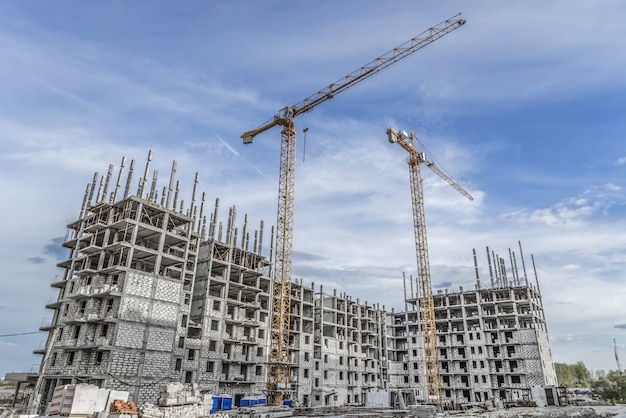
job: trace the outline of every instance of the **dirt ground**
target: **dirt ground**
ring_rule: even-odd
[[[618,418],[626,418],[626,405],[619,405],[617,406],[576,406],[540,408],[536,407],[528,408],[512,408],[503,410],[488,412],[469,412],[458,413],[448,412],[443,416],[451,418],[456,417],[470,418],[468,417],[485,418],[601,418],[607,418],[611,417]]]

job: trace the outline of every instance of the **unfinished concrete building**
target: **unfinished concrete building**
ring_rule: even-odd
[[[361,303],[358,299],[354,300],[349,296],[335,291],[331,294],[325,294],[321,285],[315,297],[314,346],[314,369],[312,377],[313,383],[310,394],[310,406],[347,405],[363,405],[366,401],[366,395],[369,391],[386,388],[386,350],[384,334],[385,312],[378,306],[369,306],[367,302]]]
[[[185,382],[198,383],[201,389],[213,394],[230,394],[237,405],[243,396],[262,393],[265,387],[269,318],[271,305],[271,291],[270,266],[267,260],[260,255],[261,245],[255,240],[253,252],[246,251],[247,233],[244,226],[241,249],[234,245],[237,239],[234,226],[235,212],[231,207],[227,230],[224,241],[220,230],[217,239],[211,238],[201,244],[190,312],[191,331],[186,338],[179,337],[178,346],[187,348],[187,357],[183,365],[189,375]]]
[[[131,191],[134,160],[125,174],[125,158],[114,183],[112,165],[104,177],[94,176],[85,193],[78,219],[70,224],[63,245],[69,250],[68,258],[57,265],[64,271],[51,285],[58,290],[57,299],[47,305],[54,315],[41,329],[49,332],[45,349],[35,351],[43,356],[32,404],[46,406],[58,384],[90,383],[111,389],[128,391],[135,403],[156,402],[160,383],[174,382],[197,383],[201,391],[231,395],[236,406],[243,397],[263,393],[266,387],[272,290],[272,259],[263,255],[264,225],[249,233],[246,215],[241,230],[237,226],[237,212],[230,206],[226,223],[217,222],[219,200],[210,216],[205,216],[205,195],[197,202],[197,173],[188,209],[184,208],[174,162],[167,186],[158,195],[158,171],[151,171],[151,152],[135,192]],[[416,289],[404,290],[404,312],[385,312],[385,308],[300,281],[291,284],[291,308],[289,338],[291,370],[288,389],[295,404],[309,406],[364,405],[373,391],[389,390],[392,405],[427,402],[423,346]],[[476,290],[435,294],[436,321],[439,343],[443,398],[448,404],[523,397],[533,385],[556,384],[539,289],[515,274],[510,283],[498,259],[498,271],[487,288],[477,279]]]
[[[490,286],[486,286],[480,281],[476,264],[476,284],[474,289],[465,291],[462,287],[456,292],[440,289],[434,297],[441,380],[442,400],[449,406],[484,402],[496,399],[504,402],[530,398],[531,387],[557,384],[539,286],[535,272],[535,285],[529,281],[524,267],[523,275],[519,274],[513,253],[511,253],[511,280],[507,280],[507,270],[503,259],[487,250],[490,275]],[[419,305],[416,288],[411,279],[406,312],[393,313],[387,322],[390,335],[390,356],[393,360],[389,387],[397,394],[396,403],[425,402],[426,388],[424,380],[423,341],[420,336]]]
[[[68,258],[57,265],[64,271],[51,285],[59,290],[56,300],[45,306],[53,311],[52,318],[40,328],[49,332],[45,348],[34,352],[43,355],[34,403],[44,407],[48,403],[56,386],[74,383],[89,383],[108,388],[129,391],[135,403],[154,402],[158,397],[158,384],[171,381],[205,383],[208,389],[230,391],[233,384],[245,384],[249,391],[260,391],[265,381],[264,365],[270,285],[268,262],[260,254],[260,238],[257,252],[252,252],[234,248],[236,233],[234,207],[230,212],[229,222],[225,232],[225,244],[221,243],[223,227],[212,218],[208,226],[204,213],[205,197],[196,203],[197,173],[188,210],[179,198],[180,184],[176,179],[176,161],[173,165],[168,186],[163,187],[160,199],[157,187],[158,170],[150,171],[152,155],[151,151],[135,193],[131,191],[134,160],[125,174],[126,158],[122,160],[115,188],[109,193],[109,185],[113,184],[113,166],[99,179],[97,174],[87,187],[78,219],[70,224],[63,245],[70,250]],[[246,224],[242,235],[247,248],[249,237]]]
[[[69,249],[69,257],[58,265],[64,272],[51,285],[59,289],[57,300],[45,306],[53,311],[51,321],[40,328],[49,332],[45,349],[38,352],[43,355],[37,387],[38,402],[43,406],[49,401],[56,386],[73,383],[91,383],[109,388],[129,391],[138,402],[152,400],[158,393],[158,382],[189,378],[181,364],[187,360],[187,348],[174,343],[190,334],[189,315],[201,227],[197,221],[195,195],[191,200],[190,208],[185,211],[182,200],[178,210],[178,185],[174,191],[175,163],[172,170],[169,188],[164,188],[160,203],[156,189],[157,175],[155,170],[151,186],[149,181],[151,153],[135,194],[130,191],[135,161],[130,164],[125,189],[121,189],[126,160],[123,159],[114,189],[109,194],[109,187],[112,183],[113,165],[101,179],[97,190],[98,175],[87,187],[78,219],[69,225],[63,246]]]
[[[114,169],[111,164],[105,177],[96,175],[86,190],[78,219],[69,224],[63,246],[69,249],[69,257],[57,265],[64,271],[50,286],[59,290],[57,298],[46,306],[54,314],[40,329],[49,332],[45,348],[34,352],[43,355],[34,403],[41,409],[50,401],[56,385],[88,383],[112,389],[128,391],[135,403],[156,402],[159,383],[172,382],[197,383],[202,390],[215,394],[231,393],[236,406],[243,396],[263,393],[266,384],[272,287],[271,261],[263,256],[263,222],[258,231],[248,232],[247,215],[240,235],[236,223],[236,210],[231,206],[226,224],[217,223],[219,199],[208,223],[204,214],[205,196],[196,204],[197,173],[189,209],[179,199],[180,185],[176,178],[176,162],[172,167],[168,186],[157,192],[158,172],[150,169],[152,157],[150,153],[135,193],[131,189],[134,160],[125,174],[126,158],[122,162],[113,191],[109,192]],[[301,281],[293,283],[290,336],[292,398],[298,403],[310,405],[360,403],[364,396],[364,391],[378,381],[380,349],[373,350],[373,341],[380,341],[381,313],[346,297],[328,296]]]

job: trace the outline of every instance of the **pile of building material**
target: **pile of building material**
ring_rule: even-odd
[[[294,409],[287,406],[273,406],[261,405],[263,406],[247,407],[242,407],[237,409],[236,414],[236,418],[279,418],[290,417],[294,415]]]
[[[160,396],[156,405],[150,404],[143,405],[140,409],[140,413],[143,418],[195,418],[210,415],[213,408],[213,397],[209,394],[201,394],[198,389],[197,384],[187,385],[180,383],[168,383],[170,384],[160,386]]]
[[[337,415],[338,415],[344,418],[361,418],[365,417],[388,418],[392,418],[396,417],[400,418],[404,418],[408,417],[413,418],[434,418],[436,415],[436,408],[427,405],[421,406],[416,405],[409,409],[394,409],[386,407],[373,407],[369,406],[361,407],[339,407]]]
[[[137,408],[134,402],[126,402],[122,400],[115,400],[110,404],[109,412],[116,414],[122,414],[137,415]]]
[[[407,415],[414,418],[424,418],[435,417],[437,414],[437,407],[430,405],[408,405],[407,408],[408,413]]]
[[[160,386],[160,397],[157,403],[161,406],[167,406],[188,405],[200,403],[203,399],[203,398],[198,388],[197,384],[186,385],[178,382],[175,382]]]
[[[105,389],[89,384],[74,384],[59,386],[55,388],[52,399],[46,411],[46,415],[54,416],[90,417],[97,414],[107,416],[114,414],[128,414],[137,416],[136,407],[133,414],[127,405],[129,394],[128,392]],[[120,401],[126,405],[124,409],[126,412],[111,411],[111,407],[116,401]]]

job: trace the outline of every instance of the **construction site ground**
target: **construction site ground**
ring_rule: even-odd
[[[400,410],[369,408],[319,408],[295,410],[293,416],[312,418],[320,417],[337,418],[341,417],[346,418],[452,418],[560,418],[626,418],[626,405],[604,405],[592,404],[594,405],[554,407],[513,407],[504,409],[488,410],[476,407],[470,410],[460,411],[446,411],[438,414],[432,408],[414,406],[406,410]]]
[[[626,418],[626,405],[618,405],[614,406],[604,405],[595,405],[593,406],[581,406],[547,407],[543,408],[533,407],[518,407],[494,411],[462,411],[456,412],[448,411],[442,416],[447,417],[462,417],[491,418],[584,418],[595,418],[599,417],[606,418],[610,417],[621,418]]]

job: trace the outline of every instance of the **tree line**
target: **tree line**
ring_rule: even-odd
[[[554,365],[559,386],[583,388],[591,388],[593,393],[594,398],[608,402],[615,403],[626,403],[626,374],[619,371],[600,372],[594,377],[584,364],[580,361],[574,364],[555,363]]]

